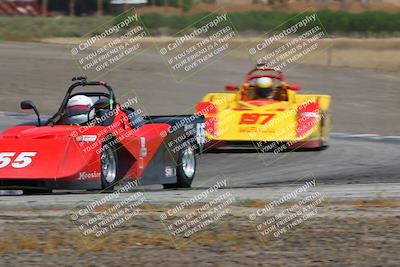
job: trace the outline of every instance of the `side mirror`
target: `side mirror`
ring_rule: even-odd
[[[27,100],[23,101],[20,103],[21,109],[27,110],[28,109],[34,109],[34,105],[32,101],[30,100]]]
[[[301,87],[299,84],[291,84],[287,86],[287,89],[294,91],[300,91]]]
[[[31,100],[24,100],[26,101],[22,101],[20,104],[21,109],[27,110],[28,109],[33,109],[37,117],[38,121],[38,126],[41,126],[40,116],[38,111],[36,107]]]
[[[238,90],[238,87],[236,85],[232,84],[229,84],[225,86],[225,91],[232,92],[234,92]]]

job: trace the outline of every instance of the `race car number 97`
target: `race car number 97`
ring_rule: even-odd
[[[276,115],[274,114],[267,114],[249,113],[246,113],[242,114],[239,124],[266,124]]]
[[[36,152],[21,152],[13,161],[12,159],[16,154],[16,152],[3,152],[1,153],[0,154],[0,168],[3,168],[7,166],[11,163],[12,167],[17,169],[26,167],[32,163],[32,157],[33,157],[38,153]]]

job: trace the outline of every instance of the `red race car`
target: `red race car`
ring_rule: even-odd
[[[172,116],[146,116],[131,107],[117,103],[111,86],[102,81],[87,81],[85,77],[75,77],[74,83],[70,86],[62,103],[56,114],[47,120],[41,120],[36,107],[30,100],[21,102],[21,109],[33,109],[37,116],[37,121],[13,127],[0,134],[0,189],[22,189],[24,194],[43,193],[50,192],[54,189],[112,189],[118,181],[137,180],[141,184],[163,184],[165,188],[190,187],[196,171],[196,152],[201,151],[205,141],[204,118],[195,114]],[[108,92],[75,92],[74,88],[90,87],[104,87]]]

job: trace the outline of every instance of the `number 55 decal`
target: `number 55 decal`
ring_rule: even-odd
[[[19,169],[20,168],[24,168],[31,164],[32,162],[32,158],[30,157],[34,157],[37,153],[38,152],[22,152],[16,157],[12,163],[11,162],[13,157],[15,156],[16,152],[2,152],[4,153],[0,153],[0,168],[3,168],[7,166],[11,163],[11,167]]]

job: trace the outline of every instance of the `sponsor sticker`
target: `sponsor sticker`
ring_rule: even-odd
[[[96,178],[100,178],[101,177],[101,173],[99,172],[93,172],[89,173],[85,172],[81,172],[80,171],[78,180],[84,180]]]
[[[168,177],[172,177],[176,176],[176,170],[175,168],[170,166],[166,166],[165,169],[165,176]]]

